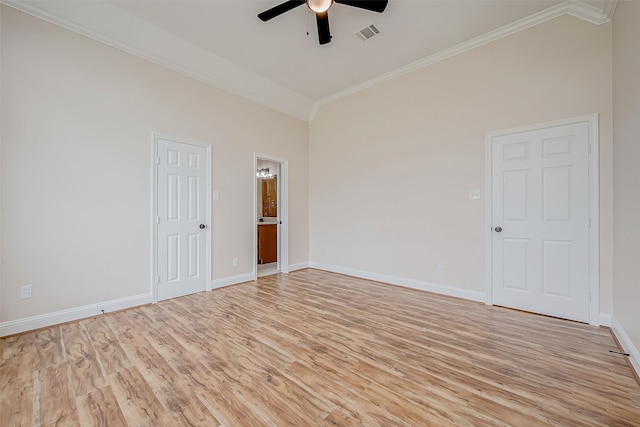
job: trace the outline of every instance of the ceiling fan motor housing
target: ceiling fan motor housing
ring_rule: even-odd
[[[332,6],[334,2],[340,4],[376,12],[381,13],[385,10],[389,0],[289,0],[259,14],[258,18],[265,22],[270,20],[305,3],[309,9],[315,12],[316,16],[318,32],[319,44],[323,45],[329,43],[332,38],[330,31],[328,15],[328,9]]]

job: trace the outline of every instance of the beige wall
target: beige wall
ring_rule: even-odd
[[[611,25],[594,26],[566,16],[554,20],[322,107],[310,128],[304,123],[2,6],[2,81],[1,212],[2,253],[0,322],[146,293],[150,291],[151,189],[151,131],[213,144],[213,189],[220,191],[221,199],[213,202],[213,280],[252,272],[253,213],[253,152],[290,159],[290,264],[311,262],[444,285],[477,293],[484,293],[484,201],[468,201],[468,189],[484,189],[484,138],[486,132],[597,112],[600,116],[601,232],[601,313],[613,312],[613,167],[611,99]],[[616,223],[632,229],[634,211],[624,212],[634,200],[630,183],[638,181],[631,161],[637,147],[631,144],[633,108],[633,69],[638,59],[626,54],[616,56],[616,97],[616,112],[622,112],[616,123],[616,192]],[[616,233],[616,271],[615,315],[638,343],[637,319],[630,305],[639,298],[631,280],[631,237]],[[617,49],[628,50],[633,36],[632,16],[626,19],[616,18]],[[34,284],[34,298],[18,300],[20,284]],[[240,267],[232,267],[231,258],[240,258]],[[437,264],[445,265],[445,273],[436,273]]]
[[[255,225],[253,152],[289,159],[290,185],[290,264],[308,261],[308,124],[144,61],[2,5],[2,177],[2,251],[1,294],[2,322],[150,292],[151,262],[151,133],[155,132],[213,144],[213,189],[220,191],[221,199],[213,202],[212,235],[213,279],[251,273]],[[33,299],[19,300],[19,285],[33,284]],[[238,257],[241,265],[232,268],[232,257]]]
[[[493,131],[599,112],[600,140],[601,313],[612,313],[612,183],[611,24],[597,26],[569,17],[561,17],[324,106],[320,109],[310,129],[310,261],[314,263],[448,286],[484,294],[484,201],[468,200],[468,190],[480,189],[484,200],[485,132]],[[437,264],[444,264],[444,274],[436,273]]]
[[[613,30],[613,61],[614,163],[614,262],[614,316],[632,341],[636,349],[640,349],[640,281],[638,273],[640,234],[640,191],[638,187],[640,183],[640,168],[638,164],[640,155],[640,3],[632,1],[620,1],[617,6]],[[640,361],[636,360],[636,367],[640,366]]]

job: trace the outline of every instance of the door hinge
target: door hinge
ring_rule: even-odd
[[[156,218],[156,223],[159,224],[160,224],[161,220],[160,222],[160,218],[158,215]]]
[[[589,224],[588,222],[589,226],[589,229],[591,229],[592,225],[592,221],[590,217],[589,220]]]
[[[592,296],[590,291],[589,294],[589,302],[592,302]]]
[[[159,155],[156,159],[156,164],[159,165],[160,165],[161,162],[160,159]]]
[[[159,284],[160,282],[160,276],[156,276],[156,284]]]
[[[591,148],[592,150],[591,145],[592,144],[588,144],[588,154],[592,153],[591,152]]]

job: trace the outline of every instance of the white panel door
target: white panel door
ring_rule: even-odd
[[[589,323],[589,186],[588,182],[589,166],[589,124],[584,122],[524,132],[497,136],[492,139],[493,232],[492,236],[493,300],[495,304]]]
[[[167,140],[157,139],[158,154],[157,177],[157,212],[158,216],[157,231],[157,261],[158,277],[157,292],[158,300],[166,299],[206,290],[207,271],[206,264],[206,241],[208,221],[206,217],[206,206],[208,166],[207,148]]]

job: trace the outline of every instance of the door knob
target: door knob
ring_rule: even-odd
[[[206,225],[204,224],[200,224],[199,227],[201,229],[205,229],[206,227]]]
[[[502,231],[502,227],[498,226],[494,228],[495,231],[499,233],[500,232]]]

